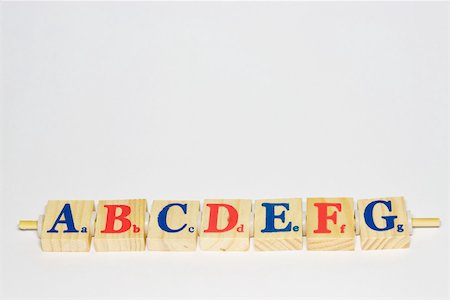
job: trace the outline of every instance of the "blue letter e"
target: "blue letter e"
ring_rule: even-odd
[[[368,227],[376,231],[384,231],[389,230],[394,228],[394,220],[398,217],[396,216],[382,216],[382,217],[386,222],[386,226],[382,228],[376,226],[373,219],[373,210],[375,205],[378,204],[382,204],[386,206],[390,212],[392,211],[391,202],[392,201],[387,201],[377,200],[368,204],[364,211],[364,218],[366,223]]]
[[[266,208],[266,227],[260,231],[263,233],[268,232],[282,232],[291,231],[291,228],[292,222],[289,222],[287,226],[285,228],[279,229],[275,228],[275,219],[280,219],[284,224],[285,220],[285,211],[278,215],[275,215],[275,206],[281,206],[285,208],[287,210],[289,210],[289,204],[287,203],[262,203],[262,206]]]
[[[58,230],[55,229],[58,224],[66,224],[67,228],[67,229],[62,232],[66,233],[77,232],[79,231],[75,228],[75,225],[73,219],[71,208],[70,204],[66,203],[64,206],[51,229],[46,232],[51,233],[58,233]],[[63,218],[64,216],[64,220],[60,220]]]

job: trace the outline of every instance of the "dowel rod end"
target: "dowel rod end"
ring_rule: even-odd
[[[36,220],[20,220],[18,226],[20,230],[37,230],[38,228],[38,221]]]
[[[412,218],[412,227],[416,227],[414,228],[421,227],[425,228],[430,227],[440,227],[441,224],[440,219],[441,218]]]

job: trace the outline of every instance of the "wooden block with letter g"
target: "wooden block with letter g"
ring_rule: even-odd
[[[307,201],[306,227],[307,237],[307,250],[355,250],[355,224],[353,202],[353,198],[308,198]]]
[[[155,200],[152,205],[147,238],[147,245],[149,250],[164,251],[194,251],[197,247],[198,221],[200,205],[200,201],[165,201]]]
[[[387,198],[366,199],[358,200],[357,205],[358,209],[361,246],[363,250],[384,249],[389,249],[408,248],[410,245],[410,235],[407,212],[404,199],[403,197],[385,197]]]
[[[255,201],[254,214],[254,244],[255,250],[260,251],[293,250],[298,250],[302,248],[302,198],[291,198],[289,199],[275,199],[259,200]]]
[[[133,199],[131,200],[105,200],[99,201],[94,240],[94,246],[96,251],[145,251],[145,216],[147,209],[147,204],[145,199]]]
[[[94,201],[89,200],[85,201],[75,200],[68,201],[50,200],[46,207],[41,234],[41,246],[43,251],[56,252],[85,252],[90,251],[91,239],[91,231],[90,227],[91,217],[95,209]]]
[[[251,200],[205,200],[203,205],[200,235],[200,249],[208,251],[248,251],[250,243],[250,221],[252,205]]]

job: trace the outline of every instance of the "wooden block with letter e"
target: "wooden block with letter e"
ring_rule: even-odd
[[[95,209],[94,201],[89,200],[87,201],[74,200],[68,201],[50,200],[46,206],[45,215],[43,220],[41,236],[41,246],[43,251],[54,252],[85,252],[90,251],[91,239],[90,225],[92,213]]]
[[[210,251],[248,251],[250,243],[250,221],[252,205],[251,200],[205,200],[203,205],[200,235],[200,249]]]
[[[145,251],[145,216],[147,209],[146,199],[133,199],[131,200],[105,200],[99,201],[94,241],[94,246],[96,251]]]
[[[150,220],[147,238],[147,245],[149,250],[164,251],[193,251],[197,249],[198,222],[200,203],[199,201],[164,201],[154,200],[152,206],[150,216]]]
[[[254,244],[255,250],[260,251],[291,250],[298,250],[302,248],[302,198],[291,198],[289,199],[278,199],[256,200],[254,210]]]
[[[366,199],[358,200],[357,204],[359,217],[359,221],[361,245],[363,250],[384,249],[389,249],[408,248],[410,245],[410,235],[407,212],[404,199],[403,197],[385,197],[387,198]]]
[[[307,238],[307,250],[355,250],[355,224],[353,202],[353,198],[307,198],[307,205],[306,226]]]

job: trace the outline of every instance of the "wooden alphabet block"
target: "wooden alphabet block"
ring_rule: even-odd
[[[306,225],[307,237],[307,250],[355,250],[355,224],[353,202],[353,198],[307,198],[307,205]]]
[[[164,251],[192,251],[196,250],[197,246],[198,225],[200,205],[200,201],[161,201],[155,200],[152,205],[147,239],[147,245],[149,250]]]
[[[94,246],[96,251],[145,251],[145,214],[147,210],[146,199],[134,199],[132,200],[105,200],[99,201],[94,241]]]
[[[200,236],[200,249],[208,251],[248,251],[250,242],[250,221],[252,205],[251,200],[205,200],[203,205],[201,225]]]
[[[255,250],[260,251],[293,250],[298,250],[302,248],[302,198],[291,198],[289,199],[275,199],[259,200],[255,201],[254,214],[254,244]]]
[[[357,204],[359,217],[359,221],[361,245],[362,250],[385,249],[409,248],[410,244],[410,235],[407,212],[404,199],[403,197],[387,197],[382,198],[358,200]]]
[[[92,214],[95,208],[94,201],[80,201],[76,200],[68,201],[50,200],[47,204],[41,232],[41,246],[43,251],[56,252],[86,252],[90,251],[91,239],[90,224]]]

